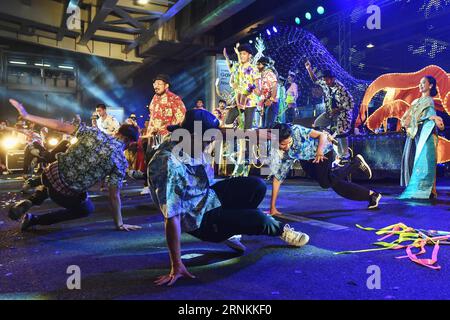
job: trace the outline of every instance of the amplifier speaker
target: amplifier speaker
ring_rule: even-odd
[[[22,150],[10,150],[12,151],[7,151],[6,156],[6,166],[8,171],[19,171],[23,170],[24,158],[24,151]]]

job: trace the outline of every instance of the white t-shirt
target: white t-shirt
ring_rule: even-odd
[[[106,133],[110,135],[114,135],[118,130],[120,126],[119,122],[112,116],[111,115],[107,115],[107,116],[104,120],[101,116],[97,121],[97,126],[101,131]]]

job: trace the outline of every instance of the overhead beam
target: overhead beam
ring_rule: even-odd
[[[191,3],[192,0],[180,0],[170,8],[166,13],[161,16],[161,18],[154,22],[149,29],[145,30],[134,42],[125,48],[124,53],[128,53],[134,49],[139,45],[151,39],[154,35],[155,31],[159,29],[163,24],[172,18],[186,6]]]
[[[109,14],[113,11],[115,6],[118,1],[119,0],[105,0],[102,4],[100,8],[95,15],[94,19],[89,24],[87,29],[82,36],[78,43],[78,44],[82,45],[86,45],[95,33],[100,25],[101,25]]]
[[[107,31],[123,33],[130,34],[140,34],[142,30],[140,29],[134,28],[127,26],[122,26],[106,24],[104,24],[99,27],[99,30],[103,30]]]
[[[145,26],[140,22],[133,18],[129,13],[122,9],[116,7],[114,10],[114,12],[123,18],[126,22],[127,23],[132,26],[139,29],[145,29]]]
[[[92,40],[90,41],[88,46],[77,44],[76,39],[67,37],[64,37],[62,41],[57,41],[54,39],[45,38],[37,35],[29,36],[18,33],[11,30],[5,30],[5,28],[0,28],[0,37],[12,39],[25,42],[54,48],[74,52],[114,59],[131,62],[141,62],[144,60],[138,57],[133,53],[129,54],[125,54],[121,51],[124,45]]]
[[[12,23],[19,27],[13,32],[22,33],[28,35],[33,35],[36,30],[42,30],[48,32],[54,33],[54,36],[52,36],[52,39],[56,39],[56,35],[59,29],[50,25],[43,24],[39,22],[19,18],[15,16],[7,15],[9,14],[4,14],[0,12],[0,24],[5,24]],[[65,36],[76,37],[77,33],[67,30]]]
[[[134,13],[150,15],[154,15],[161,16],[164,14],[164,11],[160,11],[150,10],[139,8],[123,6],[119,4],[115,6],[117,7],[115,8],[120,8],[126,10],[127,12]]]
[[[156,16],[157,15],[153,15],[149,16],[145,16],[137,17],[133,17],[133,19],[140,22],[144,21],[155,20],[159,19],[160,15]],[[111,25],[117,25],[126,24],[128,23],[126,19],[118,19],[114,20],[106,20],[104,23]]]

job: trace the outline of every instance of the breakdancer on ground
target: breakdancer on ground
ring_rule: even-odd
[[[231,178],[215,183],[213,169],[206,160],[203,151],[212,141],[202,142],[205,131],[219,128],[219,122],[214,115],[205,110],[189,110],[181,126],[169,126],[169,131],[173,131],[172,136],[168,136],[158,148],[148,164],[148,179],[152,197],[164,216],[166,239],[169,250],[171,263],[171,272],[167,275],[161,276],[154,282],[158,285],[172,284],[182,277],[194,277],[186,268],[181,259],[181,232],[186,232],[203,241],[218,242],[225,242],[236,250],[236,243],[229,244],[229,238],[237,234],[279,236],[290,245],[300,247],[305,245],[309,240],[308,235],[297,231],[264,213],[258,208],[266,193],[266,186],[263,180],[253,177],[245,177]],[[182,144],[188,146],[180,150],[178,140],[176,136],[184,138]],[[194,130],[194,122],[201,123],[201,130]],[[201,145],[195,148],[195,141]]]
[[[279,150],[272,150],[270,167],[273,176],[270,215],[282,214],[276,209],[276,203],[281,184],[287,176],[293,165],[296,160],[300,160],[303,169],[310,175],[317,180],[321,187],[326,189],[330,187],[339,195],[347,199],[358,201],[367,201],[369,209],[377,208],[381,198],[381,194],[354,183],[346,182],[346,177],[350,174],[358,170],[363,172],[369,179],[373,176],[370,168],[361,155],[357,155],[352,162],[336,170],[331,170],[333,155],[333,148],[326,133],[321,132],[298,125],[280,124],[276,124],[273,129],[278,130],[279,138]]]
[[[57,154],[57,160],[46,167],[41,177],[42,183],[29,198],[18,202],[9,209],[9,217],[14,220],[22,219],[20,230],[24,231],[35,225],[49,225],[60,222],[85,217],[92,213],[94,208],[87,194],[87,190],[98,182],[105,179],[109,190],[110,203],[113,210],[113,217],[117,230],[123,230],[127,231],[139,229],[141,227],[124,224],[122,219],[120,191],[128,163],[125,158],[124,151],[130,142],[137,141],[139,134],[138,128],[132,125],[126,124],[122,125],[114,136],[110,136],[96,128],[87,127],[82,123],[76,125],[53,119],[45,118],[29,114],[22,104],[10,98],[10,103],[14,106],[22,117],[29,121],[76,137],[78,141],[65,152]],[[25,214],[32,206],[41,204],[49,197],[63,208],[43,215]]]

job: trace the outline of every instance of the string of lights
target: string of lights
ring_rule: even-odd
[[[304,66],[306,59],[310,61],[313,67],[317,70],[331,69],[336,74],[336,78],[344,84],[350,91],[354,98],[356,103],[360,102],[369,83],[368,81],[356,79],[340,66],[338,62],[335,58],[319,40],[311,33],[296,26],[289,26],[287,25],[278,27],[278,33],[269,36],[267,33],[261,35],[265,43],[265,47],[264,55],[271,58],[275,61],[275,67],[281,77],[287,78],[289,72],[293,72],[296,78],[295,80],[298,85],[303,103],[312,97],[312,82]]]

